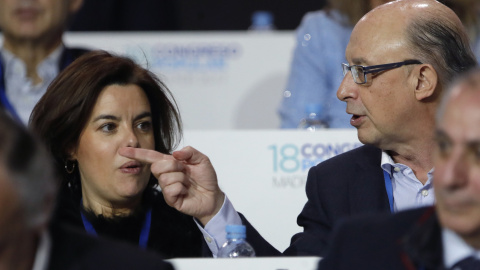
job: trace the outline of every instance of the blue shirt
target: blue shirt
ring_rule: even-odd
[[[346,113],[346,103],[337,99],[336,92],[343,78],[341,63],[346,63],[345,52],[353,27],[349,25],[347,18],[336,11],[320,11],[306,13],[296,33],[297,44],[294,53],[288,82],[279,110],[282,128],[296,128],[305,116],[305,109],[308,104],[321,104],[323,108],[322,119],[331,128],[352,128],[350,121],[351,116]]]
[[[433,169],[428,172],[428,179],[425,184],[422,184],[415,175],[412,169],[405,165],[400,163],[395,163],[387,153],[382,152],[381,168],[391,176],[392,183],[394,206],[394,212],[425,206],[433,205],[435,201],[433,185]]]
[[[36,66],[38,76],[43,80],[39,84],[34,84],[31,79],[27,76],[26,64],[19,58],[4,48],[0,48],[0,52],[3,62],[3,66],[4,74],[0,74],[4,76],[5,80],[5,89],[7,98],[24,124],[27,125],[32,111],[36,104],[45,93],[50,84],[59,72],[59,68],[58,64],[65,46],[61,45]]]

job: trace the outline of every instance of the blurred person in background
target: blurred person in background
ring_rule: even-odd
[[[52,160],[43,146],[28,133],[24,126],[11,118],[4,110],[0,110],[0,202],[1,206],[0,213],[0,269],[19,270],[31,270],[108,269],[172,269],[171,265],[162,261],[158,254],[150,253],[125,245],[97,239],[64,226],[49,225],[54,203],[56,190],[55,178],[52,165]]]
[[[55,168],[62,177],[59,198],[53,222],[61,224],[68,224],[86,231],[92,235],[117,239],[144,248],[156,251],[169,258],[178,257],[194,257],[209,256],[209,251],[204,244],[203,238],[192,217],[184,214],[167,205],[162,194],[156,187],[158,181],[150,171],[150,165],[118,155],[121,148],[146,148],[169,155],[181,137],[181,122],[177,107],[169,90],[155,75],[127,58],[113,55],[102,51],[93,51],[80,57],[57,76],[32,112],[30,126],[36,135],[43,140],[55,159]]]
[[[62,36],[73,15],[78,11],[82,4],[82,0],[0,0],[0,26],[3,36],[3,44],[0,50],[0,105],[25,124],[27,124],[32,109],[45,92],[48,86],[58,73],[86,50],[65,47],[62,41]]]
[[[320,112],[322,121],[330,128],[351,128],[349,117],[345,112],[346,106],[336,98],[336,92],[343,78],[343,74],[339,68],[339,63],[345,63],[345,52],[353,27],[362,16],[375,7],[392,0],[329,0],[326,7],[321,10],[307,13],[302,20],[301,24],[296,31],[296,38],[297,42],[290,68],[290,73],[286,89],[283,93],[283,96],[279,110],[281,121],[281,128],[297,128],[302,120],[308,115],[308,107],[315,104],[320,106],[324,109]]]

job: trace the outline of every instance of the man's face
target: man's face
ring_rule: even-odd
[[[463,86],[456,86],[454,94],[448,103],[443,116],[438,123],[437,132],[437,149],[435,155],[435,161],[434,184],[438,216],[442,225],[456,232],[464,237],[480,236],[480,105],[480,89],[473,90],[469,88],[458,92]],[[477,74],[477,81],[480,81],[480,75]]]
[[[12,38],[20,40],[35,40],[41,38],[50,38],[61,35],[64,29],[70,14],[77,11],[81,5],[81,0],[0,0],[0,27],[7,38]]]
[[[372,144],[384,149],[390,147],[392,143],[402,143],[413,133],[403,126],[411,121],[416,117],[413,80],[409,76],[409,69],[415,66],[404,66],[399,68],[384,71],[367,75],[367,83],[362,85],[356,84],[350,71],[346,74],[337,92],[337,98],[347,103],[347,113],[352,114],[351,125],[357,128],[359,140],[363,143]],[[346,58],[349,65],[360,65],[365,66],[385,64],[404,61],[412,58],[406,47],[406,43],[403,36],[404,29],[399,16],[390,11],[385,13],[379,12],[368,16],[357,24],[352,34],[346,50]],[[399,20],[391,20],[392,16],[398,16]]]

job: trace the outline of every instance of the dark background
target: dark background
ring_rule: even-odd
[[[321,9],[324,5],[324,0],[242,0],[238,1],[226,0],[84,0],[84,5],[74,19],[69,30],[76,31],[184,31],[200,30],[204,31],[213,30],[246,30],[251,23],[251,14],[257,10],[267,10],[272,12],[274,16],[274,24],[278,30],[292,30],[298,26],[302,17],[306,12]]]

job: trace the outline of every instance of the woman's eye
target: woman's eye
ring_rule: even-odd
[[[100,127],[103,132],[110,133],[115,130],[116,126],[115,124],[111,123],[106,123],[102,125],[100,126],[102,127]]]
[[[147,132],[145,131],[150,131],[152,127],[152,123],[149,121],[143,121],[145,122],[141,122],[137,124],[137,128],[141,130]]]

